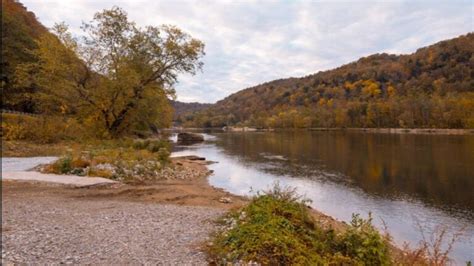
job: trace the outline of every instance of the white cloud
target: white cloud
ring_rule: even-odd
[[[130,18],[142,26],[149,25],[174,24],[206,43],[205,65],[203,72],[194,76],[182,75],[179,83],[176,87],[178,100],[187,101],[214,102],[232,93],[250,86],[275,79],[294,76],[302,76],[339,66],[361,57],[380,52],[399,53],[410,53],[421,47],[449,38],[474,31],[472,14],[474,9],[472,1],[285,1],[255,1],[243,0],[239,1],[143,0],[116,1],[70,0],[27,0],[22,2],[37,15],[42,23],[49,27],[56,22],[66,21],[75,34],[79,34],[81,22],[90,20],[95,12],[115,5],[127,10]]]

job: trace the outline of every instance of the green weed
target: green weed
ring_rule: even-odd
[[[273,190],[256,196],[248,205],[237,211],[232,212],[223,218],[224,229],[215,236],[211,246],[208,251],[212,261],[218,264],[257,262],[264,265],[314,265],[343,264],[358,265],[367,263],[371,265],[389,265],[390,259],[387,240],[378,233],[371,224],[371,217],[367,220],[362,219],[359,215],[354,215],[351,228],[339,235],[332,229],[325,228],[311,216],[304,200],[297,196],[294,190],[284,189],[276,185]]]

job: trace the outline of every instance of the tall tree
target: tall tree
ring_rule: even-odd
[[[71,113],[99,122],[108,134],[115,136],[125,132],[138,124],[160,125],[160,118],[171,116],[162,116],[165,109],[158,106],[169,104],[163,99],[174,96],[175,92],[173,88],[180,73],[194,74],[202,68],[201,58],[204,54],[204,44],[175,27],[166,25],[158,27],[150,26],[143,28],[128,20],[126,12],[118,7],[113,8],[96,13],[92,21],[83,24],[84,37],[79,41],[73,38],[64,24],[59,24],[54,27],[56,37],[46,36],[39,41],[36,55],[39,59],[38,63],[23,65],[19,70],[18,75],[20,82],[38,85],[41,91],[37,95],[45,105],[45,109]],[[55,110],[52,106],[59,106]]]

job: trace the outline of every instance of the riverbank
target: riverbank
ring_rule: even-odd
[[[202,249],[209,242],[209,237],[220,227],[213,222],[229,210],[236,209],[248,203],[248,199],[234,195],[213,187],[207,181],[207,172],[206,163],[202,161],[191,161],[184,158],[174,158],[173,161],[195,172],[201,173],[197,178],[182,180],[164,180],[145,185],[112,184],[103,186],[78,187],[45,182],[2,180],[2,263],[7,265],[11,263],[69,263],[80,264],[101,263],[110,264],[122,263],[206,264],[206,256]],[[346,229],[345,224],[312,209],[311,214],[325,226],[331,226],[338,231]]]
[[[109,264],[123,263],[206,264],[206,254],[202,251],[210,237],[220,226],[214,222],[227,211],[241,208],[249,202],[248,198],[235,195],[211,186],[208,181],[209,170],[207,161],[185,156],[170,159],[173,167],[180,167],[181,174],[188,173],[188,178],[163,179],[141,184],[114,183],[97,186],[80,186],[30,180],[2,180],[2,263],[7,265],[11,263],[54,263],[58,262],[80,264],[104,263]],[[60,156],[60,148],[49,144],[49,149],[41,150],[42,145],[29,146],[23,142],[23,150],[13,153],[20,156],[38,155],[35,151],[42,151],[50,155]],[[332,227],[338,230],[344,230],[345,224],[314,210],[310,213],[323,225]],[[20,159],[28,161],[25,165],[33,166],[28,158]],[[10,150],[5,155],[11,155],[14,150]],[[6,170],[14,172],[16,167],[11,168]],[[33,176],[36,172],[26,172]]]
[[[194,173],[186,178],[158,180],[144,184],[131,184],[117,183],[103,184],[96,186],[79,186],[72,184],[49,182],[40,178],[34,181],[34,178],[21,180],[6,180],[2,179],[2,191],[5,197],[9,195],[8,191],[13,190],[17,193],[28,193],[32,190],[37,191],[45,190],[45,193],[51,192],[52,194],[79,199],[84,198],[102,200],[114,200],[131,201],[147,203],[172,204],[187,206],[197,206],[224,209],[222,210],[235,209],[243,206],[250,200],[246,197],[235,195],[222,189],[211,186],[208,181],[208,176],[211,172],[208,170],[207,166],[210,162],[203,160],[197,160],[189,159],[189,156],[171,158],[172,164],[177,165],[184,169],[181,174],[190,173]],[[313,214],[315,218],[323,220],[324,224],[328,224],[340,229],[345,228],[345,223],[336,220],[313,209]],[[28,171],[29,174],[34,174],[34,171]]]
[[[173,158],[171,163],[194,173],[185,179],[161,180],[148,184],[136,185],[118,183],[86,187],[28,180],[2,180],[2,264],[49,264],[53,263],[92,264],[186,264],[201,265],[206,264],[206,254],[202,251],[202,247],[216,229],[215,221],[229,209],[245,205],[246,199],[212,187],[207,182],[208,171],[204,161],[194,161],[187,158]]]
[[[474,135],[474,129],[456,129],[434,128],[296,128],[266,128],[236,127],[230,127],[225,129],[221,128],[173,128],[168,130],[173,132],[180,131],[202,131],[208,130],[212,131],[215,130],[227,132],[263,132],[286,131],[296,130],[311,131],[340,131],[357,132],[374,133],[397,134],[420,134],[443,135]]]
[[[96,187],[80,188],[52,185],[44,183],[25,183],[6,181],[2,182],[2,189],[4,196],[3,203],[12,205],[10,213],[4,213],[14,221],[28,219],[28,212],[40,211],[48,213],[48,206],[56,206],[60,209],[64,209],[64,216],[78,216],[73,212],[69,214],[69,210],[81,209],[85,212],[79,215],[79,223],[89,223],[85,217],[99,215],[99,211],[95,213],[88,213],[87,207],[95,210],[102,210],[104,204],[122,212],[128,212],[130,208],[142,208],[146,209],[150,206],[172,205],[176,207],[166,210],[157,207],[156,212],[169,212],[165,216],[172,220],[173,226],[183,228],[192,228],[204,226],[200,223],[209,222],[206,237],[191,237],[186,243],[193,246],[191,253],[198,252],[207,241],[207,237],[220,227],[212,222],[229,210],[240,208],[249,202],[247,198],[237,196],[211,186],[208,181],[209,171],[207,167],[208,162],[187,157],[181,157],[171,159],[172,164],[186,169],[187,173],[194,173],[191,178],[167,179],[162,179],[140,184],[118,184]],[[311,208],[310,213],[322,226],[334,228],[336,232],[341,232],[347,229],[348,225]],[[187,220],[182,220],[182,215],[188,215],[188,210],[207,208],[220,214],[201,220],[197,217],[198,224],[188,224]],[[32,253],[23,253],[15,256],[5,255],[13,261],[20,262],[29,262],[32,256],[41,251],[36,251]],[[104,260],[111,263],[128,262],[114,258],[108,258],[108,251],[102,254],[97,255],[98,258],[105,256]],[[86,232],[65,229],[60,234],[74,235],[79,234],[81,239]],[[20,226],[26,226],[26,229],[12,230],[11,239],[17,240],[17,234],[29,230],[26,224]],[[17,206],[16,202],[23,202],[16,197],[24,197],[24,204],[28,206],[28,202],[35,202],[35,207]],[[51,217],[49,222],[61,224],[63,220]],[[96,249],[101,250],[100,244],[86,238],[82,241],[92,241],[92,246],[99,245]],[[136,218],[118,215],[116,219],[134,219]],[[47,235],[55,235],[55,232],[45,228]],[[108,226],[90,228],[90,230],[102,230]],[[400,254],[400,249],[392,247],[394,254]],[[73,261],[79,263],[92,263],[97,261]],[[112,227],[109,231],[112,236],[117,228]],[[58,261],[58,256],[61,257],[63,253],[59,253],[52,261]],[[26,213],[17,213],[18,209],[26,209]],[[37,238],[36,242],[43,240],[41,233]],[[66,202],[80,205],[64,205],[62,202]],[[118,238],[124,239],[128,236],[119,234]],[[25,239],[27,247],[34,245]],[[166,263],[171,262],[165,258],[161,262]],[[182,261],[191,260],[193,259],[189,257]],[[158,241],[163,241],[158,235]],[[52,247],[46,244],[46,249]],[[7,245],[4,250],[10,250]],[[53,203],[48,200],[54,198]],[[196,215],[191,211],[189,215]],[[148,260],[153,263],[157,260]],[[186,235],[186,229],[182,233]],[[152,230],[148,228],[144,230]],[[43,261],[47,263],[51,261]]]
[[[89,196],[96,193],[97,189],[79,189],[42,183],[32,183],[4,181],[2,185],[2,265],[27,264],[93,264],[120,265],[124,264],[199,265],[206,265],[206,254],[199,248],[209,237],[215,229],[213,221],[224,213],[225,209],[200,206],[187,206],[175,204],[179,200],[174,200],[165,204],[156,204],[151,201],[142,201],[138,195],[118,196]]]
[[[310,128],[307,130],[314,131],[343,131],[358,132],[375,133],[398,134],[429,134],[450,135],[470,135],[474,134],[474,129],[453,129],[431,128]]]

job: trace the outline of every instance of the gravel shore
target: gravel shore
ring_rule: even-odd
[[[215,208],[192,206],[169,205],[144,202],[134,202],[110,199],[100,199],[74,198],[57,195],[45,188],[19,193],[19,189],[7,189],[11,186],[22,186],[15,182],[3,183],[2,210],[2,264],[18,263],[35,264],[150,264],[173,265],[206,265],[205,254],[199,251],[199,246],[206,241],[215,226],[211,221],[223,214],[224,210]]]

